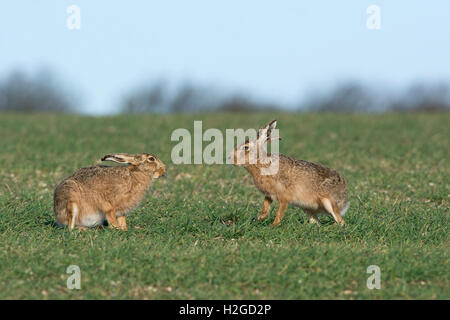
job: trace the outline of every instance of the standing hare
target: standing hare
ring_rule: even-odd
[[[281,221],[289,203],[303,209],[308,216],[310,222],[320,225],[318,214],[323,213],[330,214],[338,224],[343,225],[344,221],[342,218],[349,206],[346,181],[339,173],[321,165],[293,158],[280,154],[271,154],[266,152],[265,145],[271,141],[281,138],[271,136],[272,131],[276,126],[276,120],[273,120],[258,131],[256,140],[247,141],[233,150],[229,155],[230,162],[247,169],[253,177],[255,185],[265,196],[262,210],[258,217],[258,221],[268,217],[272,201],[278,201],[279,205],[275,220],[272,225],[276,227]],[[277,171],[265,175],[263,169],[267,169],[277,160]]]
[[[156,156],[145,153],[133,155],[119,154],[105,155],[101,161],[112,161],[123,164],[128,164],[128,166],[94,166],[80,169],[57,186],[54,193],[54,209],[57,225],[68,225],[71,231],[76,225],[82,229],[102,225],[106,219],[111,226],[126,231],[126,216],[140,204],[153,179],[164,175],[166,167]]]

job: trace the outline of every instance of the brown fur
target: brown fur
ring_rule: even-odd
[[[278,171],[271,175],[261,175],[261,169],[271,165],[265,161],[260,161],[259,154],[256,163],[252,164],[250,154],[253,148],[261,148],[264,143],[274,140],[271,136],[271,131],[275,128],[276,124],[275,120],[259,130],[258,140],[247,142],[235,148],[232,154],[233,163],[245,167],[250,173],[256,186],[265,196],[262,210],[258,218],[260,221],[268,216],[272,201],[278,201],[279,207],[273,225],[278,225],[281,221],[288,204],[292,204],[301,208],[308,214],[310,222],[319,224],[317,213],[326,213],[331,215],[341,226],[344,222],[340,214],[348,204],[347,195],[347,187],[345,179],[337,172],[321,165],[293,158],[280,154],[279,158]],[[244,160],[242,164],[238,164],[238,155]],[[272,155],[268,154],[269,159],[275,159]]]
[[[106,218],[109,224],[126,231],[126,215],[140,204],[153,179],[162,176],[165,172],[165,166],[156,156],[148,154],[129,155],[125,154],[106,155],[102,160],[108,160],[120,163],[128,163],[128,166],[94,166],[80,169],[57,186],[54,195],[54,210],[57,223],[61,225],[68,225],[71,230],[76,226],[81,227],[90,227],[98,225]]]

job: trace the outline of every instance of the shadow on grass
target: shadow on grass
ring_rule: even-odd
[[[55,229],[64,229],[68,227],[66,226],[62,226],[57,223],[53,220],[50,220],[45,222],[44,221],[44,225],[48,226]],[[103,224],[102,225],[91,228],[88,229],[103,229],[109,227],[107,220],[104,220]]]

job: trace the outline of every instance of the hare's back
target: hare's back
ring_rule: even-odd
[[[336,171],[322,165],[315,163],[289,157],[283,156],[285,164],[288,168],[287,172],[292,176],[300,180],[305,181],[314,185],[318,189],[330,189],[345,187],[346,185],[345,179]]]
[[[129,170],[126,169],[126,167],[114,166],[93,166],[80,169],[71,176],[65,180],[72,180],[84,184],[96,184],[100,183],[103,184],[108,182],[113,183],[123,182],[130,178]]]
[[[60,183],[55,190],[55,197],[60,197],[66,195],[72,195],[83,193],[90,193],[99,189],[104,191],[109,190],[112,186],[116,187],[125,184],[126,186],[130,175],[127,169],[123,167],[95,166],[82,168],[80,169]]]

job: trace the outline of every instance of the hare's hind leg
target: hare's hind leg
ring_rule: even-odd
[[[68,222],[69,230],[71,231],[74,229],[78,215],[79,211],[78,206],[73,202],[68,202],[67,206]]]
[[[329,199],[327,198],[322,198],[321,201],[326,211],[331,214],[336,222],[342,226],[343,224],[344,226],[344,221],[340,214],[340,213],[335,203]]]
[[[271,198],[266,196],[263,203],[263,207],[260,214],[259,213],[258,220],[263,220],[267,218],[269,214],[270,210],[270,206],[272,202],[272,200]]]

